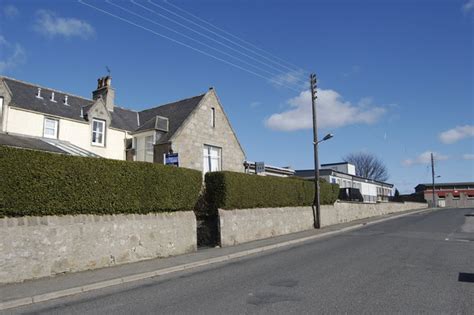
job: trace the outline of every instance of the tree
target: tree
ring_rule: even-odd
[[[359,176],[379,181],[386,181],[389,177],[387,168],[381,159],[371,153],[359,152],[357,153],[352,153],[347,155],[342,159],[346,162],[348,162],[354,165],[356,169],[356,175]]]
[[[398,190],[399,189],[395,189],[394,197],[397,199],[400,198],[400,194]]]

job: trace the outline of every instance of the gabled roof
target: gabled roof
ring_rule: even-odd
[[[24,109],[83,122],[88,120],[84,116],[96,101],[60,91],[6,77],[0,76],[4,81],[12,94],[12,99],[10,105]],[[174,102],[141,111],[135,111],[115,106],[113,112],[109,112],[111,116],[111,127],[132,132],[140,132],[148,130],[154,130],[156,127],[156,116],[161,116],[169,119],[168,131],[160,139],[160,143],[168,142],[169,140],[198,105],[206,93],[200,95]],[[41,88],[41,98],[36,97],[38,88]],[[54,92],[56,103],[50,100],[53,91]],[[68,105],[64,104],[64,100],[66,95],[68,96]]]
[[[137,131],[142,131],[154,129],[156,121],[156,116],[162,116],[168,118],[169,122],[168,131],[160,138],[159,143],[167,143],[187,118],[199,104],[205,95],[205,93],[197,96],[166,104],[139,112],[140,122],[143,122]]]
[[[94,101],[52,89],[46,88],[28,83],[5,77],[0,77],[5,81],[12,94],[11,105],[19,108],[56,116],[67,118],[78,121],[87,121],[81,114],[81,107],[84,113],[86,113],[88,108],[93,105]],[[113,112],[111,112],[112,118],[111,127],[123,130],[132,131],[138,127],[136,111],[115,107]],[[41,98],[36,97],[38,88],[41,88]],[[54,91],[56,103],[50,100],[53,91]],[[68,105],[64,104],[64,100],[66,95],[68,96]]]

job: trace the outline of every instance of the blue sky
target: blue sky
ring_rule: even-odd
[[[361,151],[374,153],[386,163],[393,183],[403,192],[411,192],[417,183],[430,181],[429,152],[435,151],[437,172],[443,181],[474,181],[474,153],[473,42],[474,0],[423,0],[219,1],[172,1],[173,6],[160,0],[135,0],[147,10],[129,1],[111,0],[129,12],[102,0],[82,0],[85,2],[137,24],[140,28],[75,1],[17,1],[1,0],[0,5],[0,74],[89,97],[98,77],[106,74],[105,67],[111,68],[118,104],[123,107],[141,109],[205,92],[211,86],[215,87],[249,159],[299,169],[312,168],[312,140],[310,107],[307,78],[309,72],[316,72],[319,80],[319,111],[320,136],[330,132],[336,136],[320,146],[321,163],[340,161],[345,154]],[[183,9],[254,45],[249,46],[177,9]],[[154,34],[159,33],[201,51],[196,51]],[[210,33],[197,25],[212,29]],[[132,16],[131,11],[144,17]]]

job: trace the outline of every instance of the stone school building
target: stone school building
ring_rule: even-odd
[[[35,84],[24,82],[16,79],[0,76],[0,145],[81,156],[99,157],[112,159],[164,163],[172,161],[172,164],[205,172],[224,170],[244,172],[245,154],[214,89],[210,88],[207,92],[189,98],[139,111],[120,107],[115,104],[115,90],[110,76],[99,78],[90,99]]]

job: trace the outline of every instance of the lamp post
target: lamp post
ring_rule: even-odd
[[[318,144],[324,141],[331,139],[333,136],[332,134],[328,134],[322,139],[318,141],[317,130],[317,117],[316,104],[317,94],[316,96],[317,82],[316,75],[311,73],[310,78],[311,95],[312,103],[313,132],[314,158],[314,173],[315,191],[313,204],[312,209],[313,209],[314,225],[316,229],[320,229],[320,199],[319,172],[318,149]]]
[[[314,227],[318,229],[321,227],[320,224],[320,190],[319,175],[318,146],[320,143],[330,139],[333,137],[333,134],[327,134],[324,138],[314,143],[315,157],[315,193],[313,205]]]

